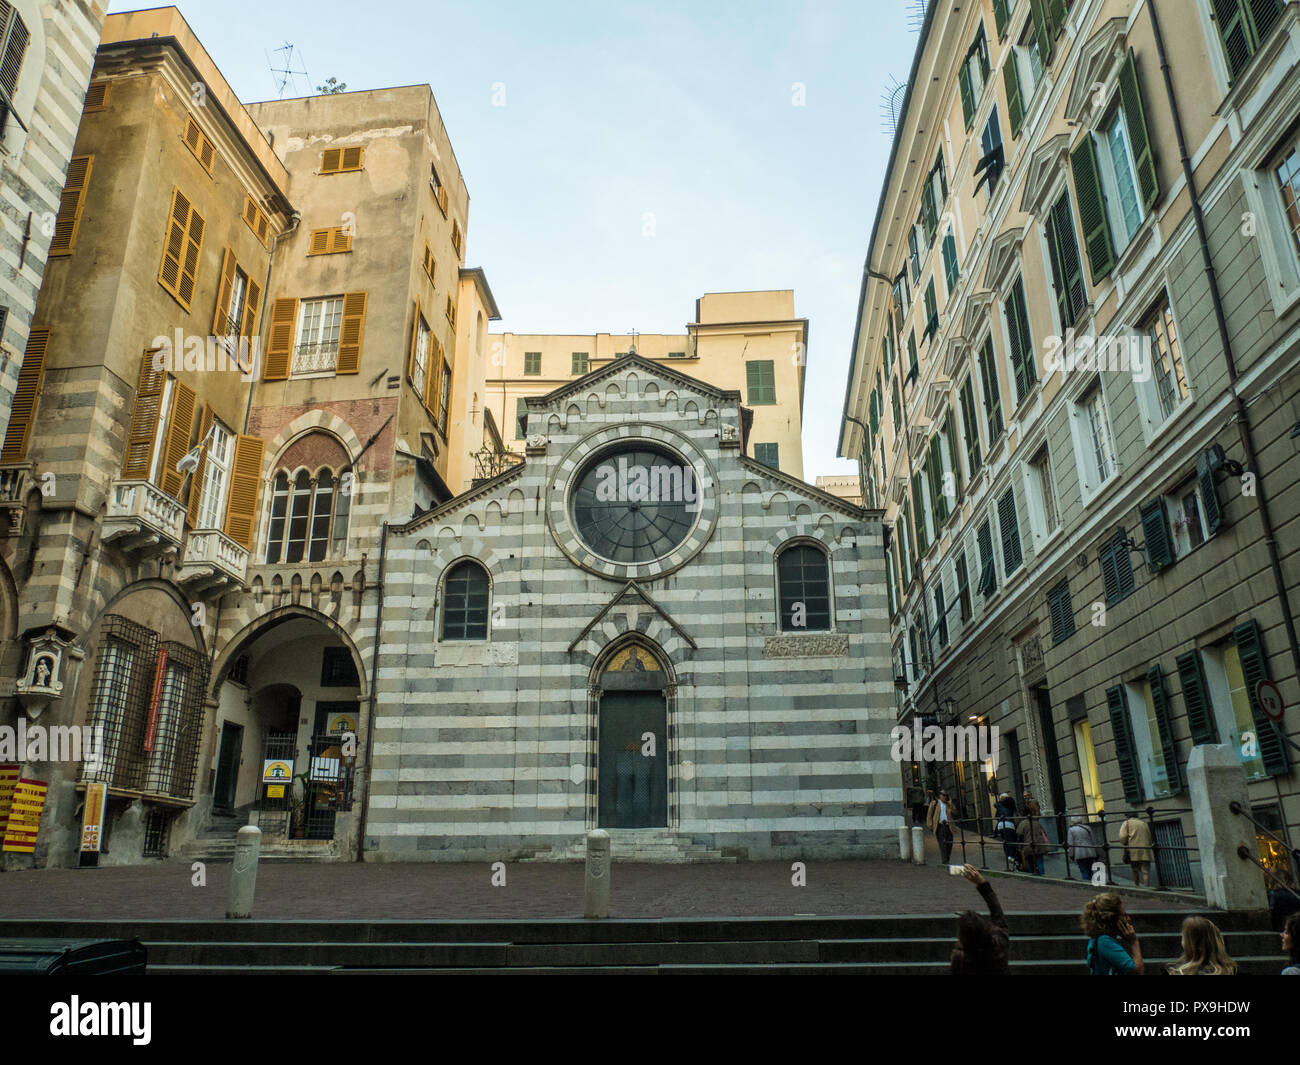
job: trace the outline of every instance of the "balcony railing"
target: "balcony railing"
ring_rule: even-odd
[[[182,535],[185,511],[182,505],[149,482],[142,480],[120,480],[113,483],[103,530],[103,542],[125,541],[120,546],[129,551],[141,550],[162,553],[174,552],[179,546]]]
[[[31,462],[22,464],[0,467],[0,527],[9,532],[20,529],[23,522],[26,498],[33,485],[31,474],[33,468]],[[7,520],[8,526],[3,528]]]
[[[293,375],[335,372],[339,347],[339,341],[335,340],[298,344],[294,351],[292,370]]]
[[[175,575],[180,584],[205,589],[213,586],[242,585],[246,576],[249,559],[249,551],[217,529],[191,530],[186,542],[181,564]]]

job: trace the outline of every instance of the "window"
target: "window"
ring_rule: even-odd
[[[191,203],[178,187],[174,191],[166,228],[163,253],[159,276],[159,284],[189,312],[197,283],[196,277],[205,229],[205,221],[193,208]]]
[[[1115,472],[1114,456],[1104,396],[1099,381],[1074,405],[1071,423],[1076,452],[1078,456],[1081,487],[1085,502],[1098,492]]]
[[[895,319],[894,328],[896,332],[901,333],[903,325],[910,302],[910,293],[907,278],[907,272],[903,269],[895,279],[893,288]]]
[[[485,640],[487,636],[490,588],[486,570],[477,562],[465,560],[452,567],[445,578],[443,593],[442,640]]]
[[[319,173],[323,175],[362,170],[363,164],[363,149],[360,145],[340,148],[330,148],[323,151]]]
[[[1073,720],[1073,729],[1086,810],[1089,815],[1094,815],[1104,810],[1100,779],[1090,723],[1087,719],[1085,708],[1083,716]]]
[[[0,135],[4,130],[12,110],[22,66],[30,37],[29,31],[21,16],[8,2],[0,4],[0,94]]]
[[[525,438],[526,434],[528,413],[526,403],[526,398],[518,397],[516,404],[516,433],[515,438],[521,440]]]
[[[949,487],[945,475],[950,472],[946,467],[942,435],[937,433],[931,437],[928,449],[928,457],[925,468],[928,476],[928,485],[930,500],[930,512],[936,540],[948,516],[948,493],[944,490]]]
[[[342,296],[301,301],[297,333],[298,339],[294,352],[292,375],[297,376],[331,373],[336,370],[339,352],[343,307]]]
[[[207,446],[202,458],[201,467],[196,473],[202,475],[199,483],[200,501],[194,528],[207,530],[220,528],[224,511],[233,445],[233,433],[219,421],[213,421]]]
[[[1079,218],[1093,283],[1097,284],[1113,270],[1117,251],[1124,248],[1158,197],[1158,184],[1132,51],[1121,67],[1118,77],[1118,104],[1094,133],[1086,134],[1071,154],[1071,168],[1074,179]]]
[[[1045,445],[1032,458],[1029,465],[1030,475],[1027,480],[1028,493],[1031,504],[1030,512],[1035,535],[1041,543],[1058,527],[1059,521],[1049,452]]]
[[[535,376],[541,373],[541,352],[524,352],[524,375]]]
[[[778,450],[780,446],[776,443],[756,443],[754,447],[754,458],[762,464],[774,469],[779,469]]]
[[[829,567],[827,555],[820,548],[805,544],[796,544],[782,549],[777,557],[777,576],[781,631],[827,631],[831,629]]]
[[[963,625],[972,619],[973,612],[966,555],[964,551],[958,553],[955,569],[957,584],[960,621]]]
[[[965,443],[969,477],[973,480],[981,466],[981,453],[978,426],[976,415],[972,378],[968,376],[962,384],[959,391],[961,412],[962,427]]]
[[[454,329],[456,323],[457,313],[456,305],[452,296],[449,294],[446,299],[445,308],[445,317]]]
[[[439,381],[439,392],[437,418],[437,426],[445,437],[448,424],[451,384],[451,369],[447,361],[442,361],[442,370]]]
[[[1261,754],[1263,730],[1257,729],[1239,650],[1234,642],[1229,642],[1205,649],[1199,656],[1196,651],[1180,657],[1179,668],[1189,720],[1194,722],[1204,739],[1196,740],[1197,731],[1193,732],[1194,742],[1218,743],[1223,736],[1236,750],[1248,780],[1263,780],[1268,774]],[[1256,734],[1256,743],[1247,748],[1245,741],[1251,733]],[[1252,751],[1247,755],[1242,748]]]
[[[1005,59],[1003,69],[1004,84],[1006,92],[1012,139],[1018,138],[1032,98],[1042,76],[1042,63],[1037,39],[1031,20],[1026,25],[1019,41]]]
[[[985,338],[979,357],[979,365],[982,381],[983,394],[990,450],[1002,434],[1004,428],[1002,418],[1000,402],[1000,390],[996,370],[992,337]]]
[[[583,375],[589,372],[589,358],[587,352],[573,352],[571,356],[571,373],[575,375]]]
[[[451,239],[455,251],[459,260],[463,258],[463,236],[458,222],[453,220]]]
[[[1248,619],[1234,628],[1231,642],[1205,655],[1206,671],[1215,705],[1216,717],[1229,743],[1243,743],[1243,732],[1255,733],[1259,764],[1243,758],[1248,776],[1270,776],[1285,775],[1291,770],[1288,746],[1256,700],[1255,689],[1259,682],[1270,678],[1260,627],[1254,619]],[[1226,713],[1231,707],[1231,719]]]
[[[1005,323],[1018,407],[1022,403],[1037,380],[1036,359],[1033,340],[1030,332],[1022,278],[1018,276],[1013,284],[1009,295],[1004,302]]]
[[[1005,576],[1008,578],[1021,567],[1023,558],[1017,513],[1013,487],[1008,487],[998,502],[998,507]]]
[[[1122,529],[1098,551],[1107,606],[1113,606],[1129,596],[1135,589],[1135,581],[1126,534]]]
[[[964,491],[964,486],[959,455],[959,449],[955,419],[952,410],[947,410],[944,417],[942,439],[940,448],[944,471],[944,494],[952,496],[954,510]]]
[[[72,157],[69,164],[49,250],[49,255],[70,255],[74,250],[94,157],[90,155]]]
[[[976,590],[987,599],[997,590],[997,580],[990,521],[986,518],[980,525],[977,536],[980,565],[980,578]]]
[[[350,251],[352,246],[351,230],[345,226],[339,226],[312,230],[309,236],[307,256],[341,253]]]
[[[882,340],[882,364],[884,376],[887,379],[891,376],[892,366],[894,340],[890,330],[887,328]]]
[[[926,321],[923,338],[931,338],[937,331],[939,324],[934,278],[932,276],[926,287],[924,297],[924,304],[926,316]]]
[[[428,325],[421,314],[417,312],[414,326],[415,332],[411,361],[410,380],[417,396],[423,401],[428,387],[429,353],[431,333]]]
[[[915,521],[917,553],[919,557],[924,557],[933,541],[928,524],[931,519],[931,508],[926,496],[926,471],[924,465],[913,477],[912,495]]]
[[[936,620],[936,627],[939,646],[944,649],[947,645],[949,638],[947,614],[943,582],[940,578],[935,584],[934,595],[934,605]]]
[[[747,394],[747,404],[752,405],[771,405],[776,403],[774,360],[751,360],[746,362]]]
[[[1167,420],[1188,397],[1189,392],[1179,343],[1173,319],[1171,306],[1166,291],[1141,326],[1150,343],[1151,382],[1154,386],[1161,423]]]
[[[908,257],[913,284],[919,283],[921,268],[921,254],[918,244],[918,231],[920,227],[919,222],[910,227],[908,233]]]
[[[1049,591],[1047,598],[1054,646],[1059,645],[1076,631],[1075,626],[1074,609],[1072,605],[1068,580],[1063,580]]]
[[[345,647],[327,646],[322,649],[321,687],[361,687],[356,665],[349,650]]]
[[[903,433],[903,428],[899,390],[899,385],[897,379],[893,383],[891,398],[892,425],[893,424],[895,437],[899,437]]]
[[[1290,237],[1291,252],[1295,255],[1300,255],[1300,144],[1293,144],[1273,167],[1272,172],[1278,188],[1286,221],[1286,229]]]
[[[981,148],[982,154],[974,169],[977,180],[972,193],[977,193],[982,185],[987,184],[989,200],[993,197],[1004,163],[1003,148],[996,105],[991,111],[981,136]]]
[[[965,126],[969,130],[976,110],[982,97],[984,88],[987,83],[989,71],[989,64],[987,44],[982,23],[981,24],[960,68],[958,76],[961,101]]]
[[[1246,69],[1251,59],[1279,22],[1284,5],[1283,0],[1213,0],[1212,5],[1216,25],[1229,71],[1230,79],[1234,81]]]
[[[954,234],[950,231],[944,235],[942,242],[942,251],[946,288],[947,292],[950,298],[959,276],[959,267]]]
[[[447,211],[448,193],[440,178],[435,165],[431,165],[430,176],[430,187],[439,208],[445,217]]]
[[[1170,498],[1164,502],[1169,522],[1169,550],[1174,559],[1182,558],[1203,544],[1207,538],[1205,534],[1205,514],[1197,481],[1193,479],[1185,482],[1174,490]],[[1151,539],[1149,532],[1146,539]]]
[[[280,563],[315,562],[345,554],[352,479],[348,470],[334,471],[325,466],[314,473],[301,469],[291,476],[288,470],[278,470],[273,480],[266,558],[267,564]]]
[[[1057,317],[1062,332],[1074,326],[1086,307],[1087,299],[1078,247],[1070,208],[1068,192],[1063,191],[1045,219],[1044,232],[1047,246]]]
[[[1128,757],[1131,764],[1130,773],[1137,777],[1138,791],[1132,798],[1146,799],[1167,797],[1182,790],[1179,762],[1172,732],[1168,699],[1159,667],[1153,667],[1143,678],[1120,689],[1124,696],[1124,710],[1129,716],[1128,736],[1131,740]],[[1118,754],[1121,741],[1117,738],[1117,756],[1120,760],[1122,777],[1124,758]]]

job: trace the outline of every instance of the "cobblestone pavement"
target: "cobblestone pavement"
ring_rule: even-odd
[[[763,916],[949,913],[981,904],[972,885],[936,864],[921,867],[896,861],[812,861],[806,863],[807,887],[792,886],[791,862],[667,865],[616,863],[613,872],[613,917]],[[581,917],[583,863],[519,863],[506,865],[506,886],[493,887],[490,863],[482,863],[356,864],[265,863],[259,868],[254,916],[262,918],[369,919],[459,919]],[[7,918],[224,918],[229,864],[207,864],[205,887],[192,886],[190,865],[176,862],[112,868],[0,872],[0,916]],[[1079,911],[1092,890],[1056,882],[1000,877],[992,880],[1007,911]],[[1125,900],[1130,910],[1192,908],[1178,899],[1158,896]]]

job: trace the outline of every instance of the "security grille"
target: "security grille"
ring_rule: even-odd
[[[1162,886],[1192,887],[1192,878],[1185,837],[1180,819],[1153,823],[1153,836],[1156,847],[1156,862],[1159,881]]]
[[[166,857],[169,833],[173,812],[162,808],[155,807],[148,810],[144,823],[144,834],[143,857]]]

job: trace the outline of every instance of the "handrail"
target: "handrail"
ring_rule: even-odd
[[[1300,861],[1300,848],[1293,848],[1284,840],[1276,835],[1272,831],[1255,820],[1245,809],[1239,801],[1233,799],[1229,804],[1230,811],[1248,820],[1255,828],[1283,847],[1296,859]]]
[[[1239,857],[1250,862],[1258,867],[1265,875],[1269,879],[1276,883],[1280,889],[1286,891],[1300,902],[1300,893],[1279,878],[1253,855],[1245,844],[1240,844],[1236,851]]]

